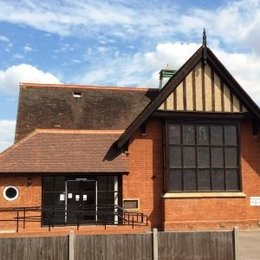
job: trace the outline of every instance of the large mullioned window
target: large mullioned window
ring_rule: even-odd
[[[238,137],[238,124],[228,123],[224,124],[202,123],[169,123],[166,124],[167,133],[166,136],[166,189],[168,192],[189,191],[236,191],[240,190],[239,148]]]

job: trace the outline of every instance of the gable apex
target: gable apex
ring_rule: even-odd
[[[260,110],[258,106],[243,89],[214,54],[206,45],[202,45],[188,60],[172,77],[161,90],[156,98],[147,105],[144,109],[128,127],[125,131],[119,138],[117,141],[118,148],[122,148],[133,134],[137,130],[138,130],[143,123],[159,108],[176,89],[194,69],[200,62],[204,66],[209,66],[218,76],[223,82],[229,88],[231,93],[240,101],[242,105],[242,112],[248,111],[252,113],[255,118],[260,122]],[[240,109],[241,107],[239,102]]]

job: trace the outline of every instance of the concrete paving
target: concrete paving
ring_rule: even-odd
[[[260,260],[260,230],[249,230],[245,231],[239,230],[238,235],[238,251],[239,255],[237,260]]]

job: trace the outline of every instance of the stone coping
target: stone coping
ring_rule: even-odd
[[[246,194],[242,192],[185,192],[177,193],[171,192],[173,193],[167,193],[163,194],[162,198],[166,199],[185,198],[245,198],[246,196]]]

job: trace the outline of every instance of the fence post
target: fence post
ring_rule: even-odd
[[[71,230],[69,234],[69,253],[68,251],[69,255],[69,260],[74,260],[75,258],[75,234],[73,230]]]
[[[19,212],[17,209],[16,216],[17,220],[16,225],[16,232],[20,231],[19,230]]]
[[[236,260],[240,260],[239,253],[239,232],[238,227],[234,227],[233,231],[233,235],[234,251],[234,259]]]
[[[153,235],[153,260],[157,260],[159,259],[158,256],[158,231],[155,227],[153,230],[152,237]]]

